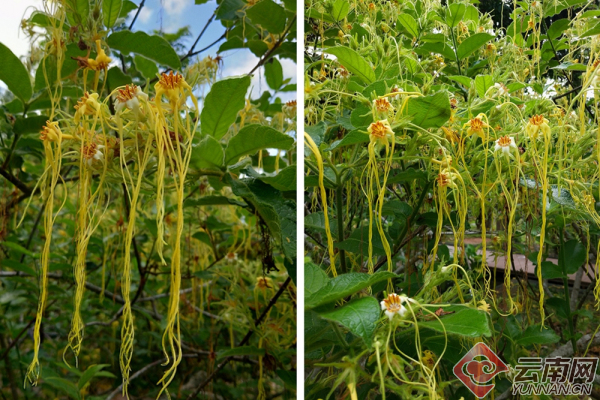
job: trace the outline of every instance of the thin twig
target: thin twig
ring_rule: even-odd
[[[131,23],[128,29],[131,30],[137,19],[139,15],[141,10],[144,6],[146,0],[142,0]]]
[[[296,16],[293,18],[285,29],[280,38],[270,50],[266,53],[262,57],[257,64],[247,75],[252,75],[256,70],[267,62],[271,58],[273,54],[281,45],[285,39],[291,28],[295,24],[296,20]]]
[[[20,190],[26,195],[31,195],[32,193],[31,189],[25,184],[2,167],[0,167],[0,175],[2,176]]]
[[[212,15],[206,23],[202,30],[189,50],[188,53],[181,58],[180,61],[183,61],[192,55],[193,51],[201,38],[204,34],[208,27],[212,22],[214,19],[217,13],[213,13]]]
[[[228,357],[220,363],[213,371],[196,389],[190,396],[188,396],[187,400],[191,400],[197,397],[201,390],[209,384],[215,378],[219,371],[225,367],[232,359],[232,357]],[[282,294],[285,290],[291,281],[291,277],[288,277],[286,280],[255,322],[255,327],[258,327]],[[245,345],[253,334],[255,330],[251,328],[242,340],[238,345],[238,347]]]

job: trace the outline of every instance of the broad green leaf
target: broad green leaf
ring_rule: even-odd
[[[561,0],[559,1],[554,1],[544,2],[544,17],[549,17],[559,13],[564,10],[571,7],[584,4],[590,0]]]
[[[398,21],[404,28],[412,37],[412,38],[416,38],[419,36],[419,32],[418,25],[416,21],[410,14],[407,14],[403,13],[405,14],[400,14],[398,18]]]
[[[30,22],[41,27],[50,28],[54,26],[58,27],[60,24],[59,20],[48,15],[43,12],[35,10],[37,11],[33,11],[29,19]],[[63,25],[63,30],[67,31],[70,29],[70,25],[66,21]]]
[[[265,356],[265,348],[259,348],[255,346],[241,346],[230,349],[222,350],[217,352],[217,359],[222,359],[227,357],[238,356]]]
[[[153,79],[159,73],[158,67],[156,63],[144,57],[139,55],[135,55],[134,60],[135,65],[137,70],[148,80]]]
[[[421,97],[413,97],[408,100],[407,114],[412,117],[412,122],[424,129],[433,128],[438,128],[444,125],[450,117],[451,113],[450,104],[447,92],[439,92],[433,95]]]
[[[283,83],[283,70],[280,62],[275,58],[271,58],[271,60],[264,65],[265,71],[265,78],[269,87],[275,90],[279,90]]]
[[[224,152],[222,145],[215,139],[211,136],[205,136],[198,144],[193,146],[190,165],[198,169],[219,169],[223,166]]]
[[[450,5],[446,11],[446,22],[449,27],[452,28],[456,27],[462,19],[465,13],[466,9],[465,5],[461,3],[455,3]]]
[[[238,113],[244,106],[246,93],[251,81],[250,76],[243,76],[241,77],[232,77],[224,79],[213,84],[210,91],[205,99],[200,119],[201,123],[201,130],[203,135],[208,135],[218,140],[222,138],[227,132],[230,126],[234,123]]]
[[[348,238],[341,242],[336,243],[334,247],[357,254],[368,255],[368,226],[362,226],[362,227],[355,229]],[[372,243],[374,255],[386,255],[385,250],[378,229],[373,229]],[[391,239],[388,234],[384,232],[388,241],[391,242]]]
[[[286,13],[283,7],[271,0],[262,0],[246,10],[246,15],[252,22],[254,24],[258,25],[272,34],[280,34],[285,30],[286,24]]]
[[[321,317],[341,324],[350,330],[354,334],[362,338],[367,345],[371,344],[376,327],[381,313],[381,309],[378,301],[374,298],[370,296],[352,300],[345,305],[330,312],[320,314]]]
[[[332,8],[331,13],[332,18],[337,22],[342,20],[348,15],[349,9],[349,2],[346,0],[336,0],[333,4]]]
[[[448,43],[444,42],[437,42],[435,43],[424,43],[414,50],[416,52],[425,56],[429,56],[429,53],[438,53],[445,57],[445,59],[455,61],[456,56],[452,47]]]
[[[252,179],[234,179],[230,174],[226,174],[223,181],[230,185],[234,194],[241,197],[247,202],[251,204],[267,225],[272,236],[279,245],[283,248],[283,252],[286,258],[291,262],[296,258],[296,211],[295,202],[288,200],[283,197],[281,192],[262,182]],[[288,270],[289,275],[295,279],[295,271]]]
[[[245,169],[241,171],[249,176],[260,180],[268,184],[281,191],[296,191],[296,165],[291,165],[279,171],[270,174],[264,173],[259,173],[252,167],[245,168]]]
[[[494,82],[492,77],[488,75],[478,75],[475,79],[475,84],[476,90],[480,98],[485,98],[485,94],[489,88],[493,86]]]
[[[304,272],[305,294],[305,298],[309,297],[319,290],[329,282],[329,278],[325,272],[320,267],[315,264],[311,262],[306,262]]]
[[[448,79],[450,79],[459,83],[466,87],[468,89],[470,88],[472,81],[472,79],[466,76],[448,76]]]
[[[325,151],[332,151],[337,148],[347,146],[354,144],[363,143],[369,142],[369,136],[366,132],[358,130],[354,130],[347,133],[341,140],[337,140],[332,143]]]
[[[557,335],[553,330],[549,329],[541,329],[541,325],[533,325],[528,327],[525,331],[523,331],[520,337],[516,339],[516,344],[523,346],[550,344],[556,343],[560,340],[560,336]]]
[[[586,260],[586,247],[576,239],[573,239],[566,242],[559,253],[559,266],[568,274],[572,274],[576,273],[579,268],[583,265]]]
[[[130,12],[138,8],[138,7],[135,3],[130,0],[124,0],[122,3],[121,12],[120,10],[119,18],[126,18]]]
[[[248,6],[244,1],[240,0],[223,0],[220,4],[218,9],[216,13],[217,19],[231,21],[237,18],[242,15],[244,7]]]
[[[85,25],[88,19],[90,11],[90,0],[66,0],[65,2],[69,11],[72,13],[67,13],[70,22],[77,22],[75,23],[71,23],[73,26],[78,24]]]
[[[0,43],[0,80],[3,81],[11,92],[25,103],[32,97],[32,87],[30,75],[25,67],[18,57],[7,47],[4,44]]]
[[[373,121],[373,117],[372,113],[371,108],[364,105],[358,105],[352,110],[351,115],[351,122],[354,127],[359,128],[367,128]],[[318,145],[320,143],[314,142]]]
[[[118,50],[126,55],[130,53],[140,54],[158,63],[172,68],[176,70],[181,69],[181,63],[177,54],[171,45],[165,39],[160,36],[156,35],[151,36],[142,31],[132,32],[128,30],[123,30],[111,34],[106,40],[108,45],[113,49]]]
[[[55,388],[60,390],[66,394],[73,399],[78,400],[81,398],[80,395],[79,390],[76,385],[67,380],[66,379],[54,376],[52,376],[43,378],[43,382]]]
[[[216,196],[204,196],[197,199],[189,199],[185,201],[185,206],[198,206],[219,205],[239,205],[246,206],[238,201],[225,196],[214,195]]]
[[[259,150],[269,148],[287,150],[293,145],[294,139],[290,136],[280,132],[270,127],[256,124],[244,126],[235,136],[230,139],[227,147],[225,151],[225,165],[230,165],[236,163],[241,157],[253,154]]]
[[[457,57],[462,60],[469,56],[480,48],[486,43],[494,38],[494,36],[490,34],[486,33],[477,33],[465,39],[458,47],[457,50]]]
[[[2,267],[7,267],[12,269],[15,271],[24,273],[32,276],[36,276],[37,275],[35,271],[32,267],[29,266],[12,259],[4,259],[0,261],[0,265],[2,265]]]
[[[37,257],[37,254],[16,243],[9,241],[3,241],[2,244],[3,246],[12,250],[15,252],[33,257]]]
[[[116,21],[119,17],[123,4],[122,0],[102,0],[102,10],[105,28],[112,28]]]
[[[327,284],[307,298],[305,302],[305,308],[310,309],[339,300],[384,280],[395,278],[395,274],[385,271],[379,271],[374,274],[362,273],[346,273],[329,280]]]
[[[132,82],[131,76],[124,73],[122,71],[118,66],[114,66],[108,70],[107,75],[107,83],[110,89],[113,90],[118,87],[123,86],[127,84],[131,84]]]
[[[375,73],[370,65],[362,56],[352,49],[342,46],[338,46],[325,50],[326,53],[336,56],[340,64],[346,68],[350,72],[355,75],[367,84],[373,83],[376,79]]]
[[[323,13],[313,8],[311,8],[307,10],[306,14],[306,18],[310,18],[315,19],[322,20],[329,23],[334,23],[336,22],[332,16],[327,13]]]
[[[451,314],[446,315],[440,318],[443,328],[437,319],[419,322],[419,328],[427,328],[435,330],[439,332],[444,332],[444,328],[448,334],[456,334],[462,336],[474,338],[484,336],[491,337],[491,330],[488,316],[484,311],[463,306],[455,306],[455,307],[444,309],[444,311],[456,311]]]
[[[557,38],[567,29],[568,29],[570,22],[570,20],[566,18],[553,22],[549,29],[548,28],[547,34],[550,39],[553,40]]]
[[[14,132],[20,135],[32,133],[40,133],[48,118],[47,116],[42,115],[40,116],[31,116],[27,118],[17,117],[13,129]]]
[[[567,70],[586,71],[587,69],[587,65],[578,63],[566,62],[564,62],[555,67],[553,67],[550,69]],[[600,29],[599,32],[600,34]]]
[[[79,380],[77,385],[79,390],[83,389],[86,384],[92,379],[104,368],[110,366],[110,364],[100,364],[96,365],[92,365],[86,369],[86,370],[81,376]]]
[[[305,229],[317,230],[325,234],[325,219],[323,211],[319,211],[308,214],[304,217],[305,225]],[[330,227],[337,226],[337,220],[329,212],[328,214]],[[337,230],[335,229],[331,231],[332,238],[337,239]]]
[[[562,267],[550,261],[544,261],[541,263],[542,269],[542,275],[543,279],[553,279],[562,278],[564,274]],[[537,272],[537,265],[536,267],[536,274]]]

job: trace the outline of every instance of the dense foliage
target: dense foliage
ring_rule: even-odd
[[[562,355],[593,355],[590,338],[597,333],[598,267],[594,266],[600,243],[598,113],[600,11],[585,1],[569,0],[502,2],[493,18],[468,1],[306,1],[305,38],[305,158],[306,170],[305,225],[307,245],[305,320],[307,399],[345,398],[360,399],[457,399],[474,397],[452,372],[452,368],[475,343],[483,341],[513,368],[520,357],[546,356],[559,347]],[[494,397],[509,390],[515,374],[511,371],[494,377]]]
[[[110,398],[189,397],[256,399],[295,397],[295,239],[295,119],[296,101],[282,103],[280,96],[297,88],[284,73],[280,59],[295,60],[296,2],[220,0],[191,48],[181,46],[184,27],[174,34],[148,33],[132,28],[142,6],[127,0],[50,0],[21,25],[32,38],[32,50],[25,64],[0,43],[0,78],[9,89],[0,105],[0,356],[3,366],[0,382],[1,398]],[[223,77],[223,66],[231,50],[256,55],[256,65],[243,76]],[[223,35],[215,41],[202,38],[208,24],[222,24]],[[252,76],[259,74],[267,81],[267,91],[252,85]]]

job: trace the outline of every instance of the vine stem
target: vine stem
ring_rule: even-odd
[[[565,299],[568,320],[570,335],[570,340],[573,348],[574,356],[577,352],[577,346],[575,338],[575,331],[573,321],[573,317],[571,311],[570,296],[568,283],[568,278],[567,273],[565,268],[564,239],[564,232],[561,227],[560,234],[560,240],[559,261],[562,265],[563,269],[563,283]]]
[[[344,232],[343,201],[343,187],[340,178],[338,181],[338,185],[336,189],[336,211],[337,215],[338,235],[338,242],[344,241]],[[347,269],[345,255],[345,250],[340,249],[340,264],[342,273],[346,273]]]
[[[191,400],[196,398],[203,388],[207,386],[216,376],[219,372],[222,369],[232,360],[233,356],[229,356],[219,364],[209,376],[196,388],[194,392],[187,397],[187,400]],[[278,291],[273,297],[267,306],[255,322],[255,327],[258,327],[263,321],[268,314],[270,310],[275,304],[279,298],[283,293],[291,281],[291,277],[288,277]],[[246,345],[256,329],[250,329],[238,345],[238,347]]]

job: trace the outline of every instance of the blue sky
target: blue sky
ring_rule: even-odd
[[[175,32],[183,26],[189,26],[192,35],[185,39],[186,49],[190,47],[216,8],[218,4],[213,0],[201,5],[195,5],[193,0],[147,0],[132,30],[142,30],[149,33],[155,30],[162,30],[169,33]],[[29,47],[26,36],[18,30],[21,19],[30,15],[34,8],[42,8],[42,0],[26,0],[12,1],[2,0],[4,4],[3,11],[0,15],[0,41],[9,47],[17,56],[26,56]],[[230,76],[247,74],[259,60],[248,50],[232,50],[221,54],[224,58],[224,66],[220,76]],[[197,51],[206,46],[223,34],[224,28],[219,21],[213,21],[196,47]],[[253,98],[269,88],[262,77],[262,70],[254,75],[252,83]],[[296,65],[285,58],[282,62],[285,78],[292,77],[292,82],[296,82]],[[280,98],[285,101],[295,99],[296,93],[279,93]],[[219,44],[197,57],[203,58],[208,55],[215,56]],[[128,24],[136,11],[129,13]],[[142,0],[131,0],[138,5]]]

